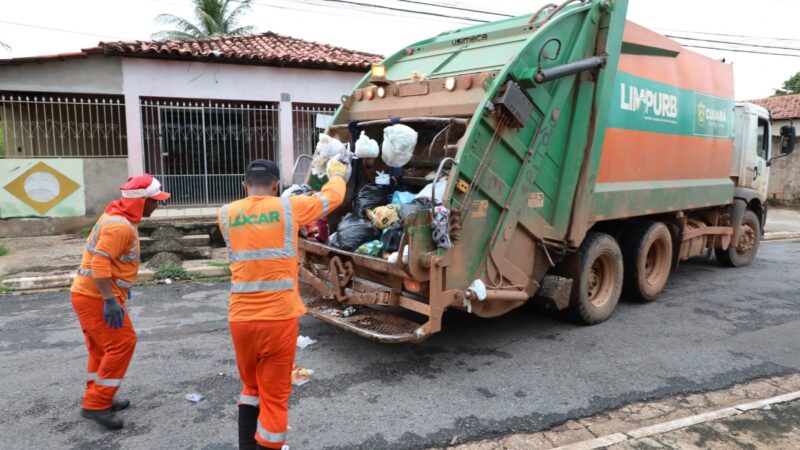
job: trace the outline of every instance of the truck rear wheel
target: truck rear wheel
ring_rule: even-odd
[[[735,247],[731,246],[726,250],[716,249],[715,253],[719,262],[723,265],[731,267],[743,267],[749,265],[754,259],[759,249],[761,237],[761,226],[758,216],[751,210],[747,210],[743,216],[738,245]]]
[[[621,293],[623,281],[623,266],[622,253],[616,240],[608,234],[596,232],[589,232],[579,249],[579,257],[578,272],[573,278],[573,288],[571,294],[570,311],[574,318],[581,323],[588,325],[596,324],[604,321],[610,317],[617,305]]]
[[[651,221],[638,224],[631,229],[626,235],[622,245],[624,265],[624,292],[628,298],[642,302],[649,302],[655,300],[662,292],[668,280],[671,270],[673,253],[672,236],[668,228],[661,222]]]

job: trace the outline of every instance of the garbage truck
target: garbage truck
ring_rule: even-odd
[[[387,167],[380,157],[356,159],[348,185],[349,199],[382,172],[392,174],[399,190],[415,193],[433,180],[430,206],[403,217],[398,255],[393,259],[364,255],[308,239],[299,239],[301,279],[315,292],[304,299],[309,315],[362,336],[385,343],[418,342],[441,330],[445,310],[459,310],[482,317],[496,317],[532,301],[564,312],[581,324],[595,324],[610,318],[621,297],[645,302],[654,301],[665,288],[671,271],[682,261],[699,256],[715,257],[723,266],[746,267],[757,255],[767,212],[765,201],[770,159],[791,153],[796,139],[793,127],[781,129],[780,149],[771,149],[770,112],[755,105],[734,103],[732,65],[702,56],[655,32],[626,20],[627,0],[571,0],[559,5],[547,4],[531,14],[451,31],[410,45],[386,58],[344,96],[325,134],[351,146],[363,134],[381,144],[386,127],[402,124],[418,133],[412,159],[402,168]],[[448,210],[446,229],[451,247],[441,247],[431,238],[436,207]],[[354,213],[347,204],[327,217],[332,234],[345,215]],[[317,188],[325,181],[309,175],[308,183]]]

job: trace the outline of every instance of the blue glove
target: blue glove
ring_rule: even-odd
[[[113,299],[104,299],[104,308],[103,312],[105,321],[111,329],[118,329],[122,327],[124,322],[125,310],[121,304],[117,300],[112,298]]]

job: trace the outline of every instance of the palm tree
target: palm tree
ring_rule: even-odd
[[[196,24],[186,19],[170,14],[160,14],[154,21],[159,24],[174,26],[174,30],[161,31],[153,34],[152,38],[158,40],[193,40],[219,36],[246,35],[255,32],[255,26],[238,26],[241,16],[245,13],[251,11],[252,0],[193,0]],[[236,2],[238,6],[232,8]]]

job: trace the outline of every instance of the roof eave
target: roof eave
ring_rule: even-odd
[[[116,56],[126,58],[136,58],[181,61],[188,61],[242,65],[252,65],[273,67],[294,68],[317,70],[328,70],[332,71],[364,73],[370,69],[371,65],[359,66],[348,66],[332,64],[312,63],[300,63],[288,61],[264,60],[256,59],[233,58],[222,56],[201,56],[151,52],[145,53],[137,53],[121,52],[107,49],[102,52],[104,56]]]

